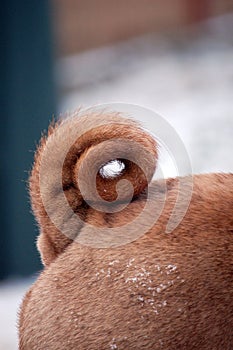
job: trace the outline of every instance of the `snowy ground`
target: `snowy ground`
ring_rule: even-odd
[[[229,15],[206,22],[200,26],[192,28],[189,36],[182,35],[179,37],[163,39],[149,35],[145,37],[138,38],[110,48],[99,49],[63,59],[59,63],[57,67],[59,83],[63,93],[60,103],[60,112],[74,109],[80,106],[88,106],[100,103],[118,102],[133,103],[152,109],[165,118],[178,132],[186,146],[192,161],[194,172],[225,171],[233,171],[233,159],[232,155],[233,137],[233,105],[232,101],[233,91],[233,15]]]
[[[57,76],[61,94],[59,110],[62,112],[75,109],[81,105],[86,106],[101,103],[118,102],[133,103],[152,109],[164,117],[177,131],[186,146],[192,162],[194,172],[227,171],[233,172],[233,159],[232,155],[233,141],[233,16],[228,15],[207,22],[195,29],[190,30],[190,36],[181,35],[181,37],[162,39],[151,35],[139,38],[111,47],[95,50],[60,60],[57,65]],[[12,350],[17,349],[16,340],[16,311],[23,294],[31,281],[0,284],[0,350]]]
[[[17,333],[16,329],[17,321],[17,313],[24,294],[27,289],[28,289],[30,284],[32,283],[32,279],[23,280],[14,280],[0,283],[0,311],[1,309],[0,316],[0,350],[17,350]]]

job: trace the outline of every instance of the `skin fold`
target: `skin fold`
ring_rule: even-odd
[[[233,174],[205,174],[172,179],[151,181],[157,163],[158,153],[156,141],[133,121],[115,113],[91,113],[84,115],[75,115],[50,127],[47,135],[43,137],[38,148],[30,178],[30,191],[32,207],[40,229],[38,246],[45,268],[25,296],[21,307],[19,319],[19,350],[69,350],[73,349],[90,350],[132,349],[139,350],[175,349],[200,350],[231,350],[233,345]],[[116,177],[103,177],[99,171],[102,165],[114,159],[120,159],[126,168]],[[182,219],[170,233],[165,230],[179,197],[181,201],[175,214]],[[192,186],[190,201],[182,216],[182,204],[190,190],[190,182]],[[103,246],[95,241],[103,232],[107,232],[103,239]],[[77,138],[71,134],[74,130],[81,131]],[[116,188],[121,179],[122,191]],[[153,204],[147,210],[148,201]],[[126,186],[130,181],[131,187]]]

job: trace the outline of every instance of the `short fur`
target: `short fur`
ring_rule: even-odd
[[[40,169],[42,156],[49,138],[55,153],[48,165],[48,184],[47,200],[52,205],[54,201],[56,183],[56,164],[60,151],[56,151],[59,147],[63,147],[72,128],[82,128],[84,124],[90,126],[94,120],[109,120],[113,122],[101,127],[95,123],[95,128],[85,133],[70,149],[63,166],[63,189],[67,199],[74,212],[83,219],[83,224],[76,228],[76,233],[85,232],[86,223],[91,223],[99,227],[117,227],[133,220],[143,209],[146,201],[147,181],[140,169],[129,162],[124,173],[120,177],[132,181],[134,194],[130,204],[122,211],[108,214],[91,208],[83,199],[78,187],[75,174],[89,151],[104,141],[119,137],[138,142],[153,156],[154,162],[147,166],[149,180],[153,175],[157,157],[156,142],[136,124],[117,115],[98,115],[76,116],[59,123],[49,129],[48,137],[43,137],[35,157],[35,161],[30,180],[30,191],[33,210],[40,227],[38,246],[45,266],[44,270],[25,296],[21,309],[19,323],[19,350],[69,350],[73,349],[88,350],[142,350],[172,349],[193,350],[232,350],[233,343],[233,174],[210,174],[193,176],[194,185],[190,205],[182,221],[171,233],[166,233],[166,226],[176,201],[179,188],[179,179],[169,179],[165,182],[154,181],[152,190],[159,204],[166,193],[166,202],[160,217],[148,232],[127,245],[105,248],[95,248],[77,243],[73,237],[66,237],[57,229],[48,216],[43,204],[40,191]],[[97,187],[101,196],[107,201],[116,200],[115,186],[119,179],[105,179],[97,175]],[[61,208],[56,209],[63,222],[67,218]],[[181,179],[189,184],[190,177]],[[120,203],[128,198],[117,198]],[[184,197],[186,185],[182,189]],[[95,156],[104,154],[104,150]]]

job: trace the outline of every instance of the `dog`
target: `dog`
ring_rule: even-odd
[[[233,174],[205,174],[159,180],[152,180],[158,161],[158,146],[156,141],[135,122],[116,113],[90,112],[83,115],[76,114],[49,127],[47,136],[43,136],[37,150],[29,184],[32,207],[40,229],[37,245],[45,268],[25,296],[20,310],[19,323],[19,350],[26,350],[109,350],[113,349],[126,350],[174,350],[231,350],[233,346]],[[114,159],[124,168],[109,176],[104,173],[104,167]],[[167,225],[174,212],[177,224],[167,233]],[[187,207],[182,214],[182,204],[188,196],[191,192]]]

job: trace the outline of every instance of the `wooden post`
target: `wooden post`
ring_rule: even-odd
[[[48,1],[44,0],[36,1],[23,0],[19,1],[9,0],[2,0],[1,5],[1,20],[3,49],[1,55],[1,115],[1,170],[0,174],[1,186],[1,196],[0,209],[1,221],[0,244],[0,279],[10,275],[21,276],[31,274],[40,268],[39,258],[35,245],[37,230],[33,217],[30,212],[30,208],[27,187],[28,172],[31,166],[36,143],[40,137],[41,130],[46,128],[50,119],[55,112],[54,91],[52,72],[51,37]]]

